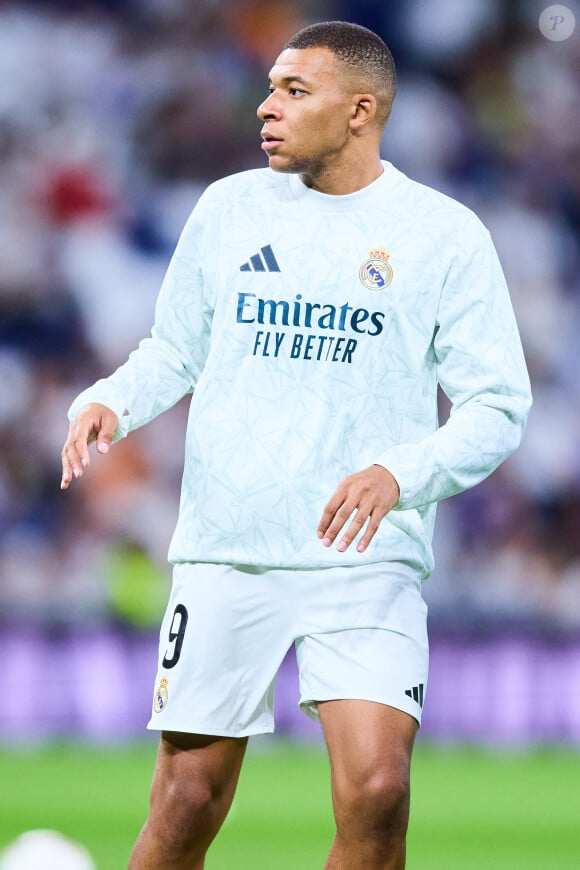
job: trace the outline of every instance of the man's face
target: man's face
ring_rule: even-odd
[[[331,167],[347,144],[350,136],[349,122],[356,102],[349,91],[339,63],[332,52],[325,48],[286,49],[278,57],[270,73],[270,94],[258,108],[257,115],[264,123],[262,130],[262,148],[268,156],[270,167],[276,171],[317,175],[323,170]]]

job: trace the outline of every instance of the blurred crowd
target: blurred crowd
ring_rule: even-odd
[[[435,625],[474,629],[514,624],[560,635],[580,630],[580,10],[575,35],[563,42],[550,41],[538,29],[538,16],[547,3],[508,0],[121,0],[0,1],[0,577],[0,614],[7,620],[122,622],[146,627],[157,623],[168,589],[167,547],[177,514],[187,405],[186,400],[102,457],[94,456],[85,480],[60,493],[60,451],[67,429],[66,409],[78,391],[115,368],[150,329],[157,292],[179,232],[204,186],[221,175],[263,165],[255,109],[265,94],[269,66],[288,36],[312,20],[349,19],[376,29],[390,45],[399,69],[399,91],[384,140],[383,155],[411,176],[462,200],[477,212],[492,233],[508,279],[533,383],[535,402],[523,446],[498,472],[476,489],[440,505],[436,535],[437,570],[424,589]]]

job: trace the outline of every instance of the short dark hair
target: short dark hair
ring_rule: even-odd
[[[326,48],[333,52],[345,65],[347,69],[367,79],[379,101],[379,120],[384,124],[390,113],[397,86],[396,68],[392,55],[387,45],[377,34],[365,27],[354,23],[339,21],[318,22],[308,26],[298,32],[288,40],[283,49]]]

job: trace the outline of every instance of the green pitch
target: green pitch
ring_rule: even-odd
[[[580,752],[549,750],[525,754],[501,754],[472,750],[443,750],[419,744],[414,758],[412,809],[408,855],[408,870],[553,870],[576,870],[580,865]],[[52,827],[87,846],[101,870],[122,870],[126,865],[131,846],[145,817],[155,746],[149,745],[112,750],[67,746],[35,750],[0,749],[0,849],[25,829]],[[321,870],[333,831],[328,792],[328,764],[320,747],[274,741],[257,741],[249,751],[233,809],[207,860],[207,870]]]

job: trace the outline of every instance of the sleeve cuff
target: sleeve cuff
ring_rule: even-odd
[[[99,403],[111,409],[116,415],[119,422],[113,438],[113,443],[122,439],[127,435],[131,427],[131,416],[128,410],[113,390],[99,383],[85,390],[78,395],[72,403],[68,411],[68,417],[69,421],[73,420],[83,406],[93,403]]]
[[[412,494],[409,484],[409,473],[403,458],[398,453],[400,448],[393,448],[375,459],[375,464],[380,465],[391,473],[395,479],[399,487],[400,496],[394,510],[406,510],[409,506],[409,500]]]

